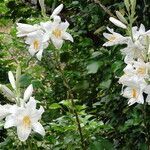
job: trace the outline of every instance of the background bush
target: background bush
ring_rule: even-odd
[[[118,83],[118,78],[123,74],[124,62],[118,46],[111,47],[107,49],[101,46],[105,42],[102,33],[106,31],[106,26],[113,27],[113,25],[108,21],[109,15],[97,4],[91,0],[87,1],[83,0],[78,1],[66,0],[68,1],[46,0],[46,4],[47,14],[50,15],[53,9],[61,3],[63,3],[65,7],[61,13],[61,17],[68,20],[70,24],[70,33],[73,35],[75,43],[66,42],[61,50],[61,64],[64,69],[65,74],[71,87],[74,91],[74,96],[76,100],[77,107],[80,117],[83,132],[83,136],[88,150],[117,149],[134,149],[145,150],[149,149],[150,141],[150,128],[149,124],[150,118],[149,116],[150,110],[149,106],[137,104],[130,107],[127,104],[127,100],[120,96],[121,87]],[[43,59],[40,63],[33,59],[30,59],[26,48],[22,41],[16,37],[15,22],[29,23],[33,24],[42,21],[39,4],[33,4],[29,1],[5,0],[1,0],[0,5],[0,83],[6,84],[8,81],[7,72],[11,70],[15,71],[18,62],[21,63],[23,74],[21,80],[22,88],[26,88],[31,82],[35,89],[34,94],[36,99],[39,100],[46,110],[43,117],[43,123],[47,133],[45,137],[43,138],[35,134],[31,140],[31,144],[38,146],[38,149],[67,150],[81,149],[80,146],[80,139],[75,122],[75,118],[70,111],[71,104],[65,101],[67,98],[67,91],[60,76],[54,72],[51,60],[51,46],[46,50]],[[148,29],[150,25],[149,20],[150,9],[149,11],[150,0],[137,1],[136,13],[138,17],[135,24],[139,26],[142,22],[146,27]],[[0,126],[0,133],[1,149],[15,149],[21,147],[26,149],[27,145],[22,146],[22,143],[14,139],[11,130],[7,132]],[[101,3],[115,15],[115,10],[120,10],[124,15],[125,9],[123,1],[115,0],[103,0]],[[2,105],[6,99],[0,94],[0,98]],[[143,107],[146,107],[146,112],[143,114]],[[124,33],[116,28],[116,31]]]

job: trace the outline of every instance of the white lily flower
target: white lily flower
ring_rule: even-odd
[[[61,48],[64,40],[71,40],[69,41],[73,42],[73,37],[67,32],[66,31],[69,26],[69,23],[67,21],[63,22],[61,22],[61,20],[59,16],[55,16],[54,19],[54,21],[53,22],[49,21],[44,23],[41,23],[42,28],[46,31],[45,37],[47,38],[45,39],[50,39],[56,48],[59,49]]]
[[[110,17],[109,20],[115,25],[124,29],[128,28],[127,27],[127,26],[117,19],[113,17]]]
[[[127,98],[129,98],[128,104],[131,105],[137,102],[138,103],[144,104],[142,103],[144,103],[144,99],[143,94],[144,90],[147,85],[147,84],[143,78],[139,77],[136,75],[132,76],[131,74],[127,75],[126,74],[126,78],[125,76],[121,81],[123,85],[124,86],[128,86],[122,91],[122,95]]]
[[[136,85],[140,85],[143,89],[147,86],[147,84],[143,77],[140,77],[135,74],[136,75],[127,74],[126,73],[120,82],[122,82],[120,83],[126,86],[131,86],[131,87],[135,85],[136,83]]]
[[[42,29],[41,28],[39,25],[36,25],[38,24],[32,25],[21,23],[17,23],[17,28],[18,32],[17,33],[17,37],[22,37],[30,35],[29,34]]]
[[[134,104],[134,103],[138,103],[143,104],[144,102],[143,92],[140,88],[140,86],[136,86],[136,85],[132,87],[126,87],[123,92],[123,96],[129,99],[128,103],[129,105],[130,106]]]
[[[129,77],[136,76],[143,78],[148,78],[149,77],[148,72],[150,68],[150,63],[146,63],[140,59],[137,60],[139,61],[132,61],[129,63],[127,65],[124,69],[123,72],[124,70],[125,75]]]
[[[137,26],[132,27],[132,32],[134,41],[138,40],[140,36],[145,35],[146,35],[146,32],[145,27],[142,23],[139,28],[139,30]]]
[[[124,70],[124,75],[121,76],[118,82],[120,83],[118,84],[123,84],[127,81],[132,77],[135,76],[135,71],[133,67],[132,63],[131,63],[127,64],[128,65],[124,68],[123,72]]]
[[[149,78],[148,71],[149,73],[150,67],[150,63],[148,62],[149,63],[145,63],[143,60],[139,59],[137,60],[139,61],[134,61],[133,65],[136,71],[136,74],[141,77],[145,78]]]
[[[45,48],[47,48],[48,44],[49,43],[45,40],[44,35],[45,34],[41,31],[37,31],[28,35],[25,42],[30,45],[28,50],[29,52],[32,56],[36,55],[37,59],[40,60],[41,60],[44,47]]]
[[[60,4],[59,6],[55,8],[51,16],[51,18],[55,17],[56,16],[60,13],[63,8],[63,4]]]
[[[10,82],[13,89],[16,90],[16,82],[13,74],[10,70],[8,73],[9,82]]]
[[[107,29],[110,33],[103,33],[103,36],[107,39],[109,40],[107,42],[102,45],[105,46],[111,46],[121,44],[127,44],[127,43],[129,39],[129,37],[124,37],[120,34],[113,31],[115,30],[109,28],[108,26]]]
[[[128,45],[126,48],[122,49],[121,50],[122,54],[125,55],[125,63],[129,63],[135,59],[139,58],[140,59],[144,59],[143,54],[144,52],[143,47],[139,42],[133,43],[132,40],[128,40],[127,46]]]
[[[6,117],[6,121],[4,127],[5,128],[9,128],[13,126],[16,126],[17,128],[17,132],[19,140],[24,141],[28,138],[32,130],[42,135],[43,136],[45,135],[45,131],[42,125],[38,122],[41,118],[42,113],[43,115],[44,110],[42,106],[41,106],[39,110],[37,109],[36,108],[36,102],[34,98],[32,96],[29,101],[25,106],[24,108],[22,107],[16,108],[16,112],[11,115],[10,115]]]

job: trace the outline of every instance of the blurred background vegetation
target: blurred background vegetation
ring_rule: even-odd
[[[123,31],[113,26],[109,21],[109,16],[101,6],[93,0],[45,0],[46,11],[49,16],[55,7],[62,3],[64,4],[64,8],[60,15],[64,20],[67,19],[70,24],[69,31],[74,38],[74,44],[66,42],[61,50],[61,64],[70,85],[74,92],[74,96],[76,100],[77,109],[80,117],[84,140],[87,150],[109,150],[113,149],[130,150],[148,150],[150,143],[150,109],[148,105],[146,108],[146,118],[144,118],[143,111],[143,105],[136,104],[130,107],[127,104],[127,100],[120,96],[121,91],[121,87],[118,83],[118,79],[123,73],[124,64],[122,55],[119,50],[120,46],[111,47],[107,49],[102,46],[105,41],[103,34],[108,26],[113,28],[120,33],[125,34]],[[35,0],[1,0],[0,3],[0,84],[8,84],[7,72],[10,70],[15,71],[18,62],[22,65],[22,74],[21,81],[22,88],[26,88],[31,82],[34,87],[34,97],[41,102],[45,109],[43,117],[43,124],[47,132],[46,136],[43,138],[35,134],[30,139],[34,149],[35,144],[38,149],[67,150],[75,150],[81,149],[80,144],[80,139],[75,122],[75,118],[70,111],[70,104],[67,100],[67,91],[60,76],[54,72],[51,62],[51,47],[48,47],[41,62],[37,62],[35,59],[31,59],[24,44],[16,36],[16,22],[35,24],[41,22],[42,19],[39,2]],[[12,130],[7,132],[2,128],[3,122],[0,122],[0,149],[21,149],[28,149],[27,144],[22,145],[17,139]],[[150,5],[150,0],[137,0],[136,13],[138,18],[134,24],[138,26],[143,23],[148,30],[150,25],[149,19],[150,11],[149,7]],[[125,15],[125,8],[122,0],[100,0],[101,4],[105,6],[114,16],[117,9]],[[1,104],[7,103],[7,99],[0,95],[0,100]],[[146,119],[146,124],[142,123]]]

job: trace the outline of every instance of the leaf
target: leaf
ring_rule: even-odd
[[[116,14],[119,20],[124,23],[127,24],[129,23],[127,21],[122,14],[118,11],[116,11]]]
[[[57,109],[62,107],[58,104],[56,103],[55,103],[54,103],[50,105],[49,108],[50,109]]]
[[[89,88],[89,82],[86,80],[82,80],[84,81],[81,81],[74,86],[74,90],[83,90],[81,89],[85,90]]]
[[[98,141],[93,142],[90,146],[90,150],[114,150],[113,146],[114,145],[107,140],[108,139],[102,139],[102,138]]]
[[[122,66],[123,62],[121,61],[117,61],[113,63],[111,67],[112,71],[115,72],[120,69],[122,68]]]
[[[22,87],[26,87],[31,84],[32,77],[29,75],[25,74],[21,76],[20,80],[20,84]]]
[[[92,63],[87,66],[88,74],[93,74],[97,72],[99,67],[99,63],[98,62],[94,62]]]
[[[109,78],[109,80],[101,82],[98,87],[104,90],[104,89],[108,89],[109,88],[111,84],[111,80]]]

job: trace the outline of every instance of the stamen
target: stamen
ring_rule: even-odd
[[[146,68],[144,67],[140,67],[137,69],[137,73],[144,75],[146,72]]]
[[[113,42],[116,38],[113,34],[108,40],[111,42]]]
[[[36,50],[39,48],[39,41],[37,40],[36,39],[33,43],[35,51]]]
[[[31,125],[31,121],[29,116],[24,116],[23,120],[23,124],[26,128],[27,127]]]
[[[133,98],[136,98],[137,97],[137,93],[136,89],[132,89],[132,94]]]
[[[61,35],[61,30],[60,29],[56,29],[54,30],[53,30],[52,34],[54,34],[56,38],[59,38]]]

